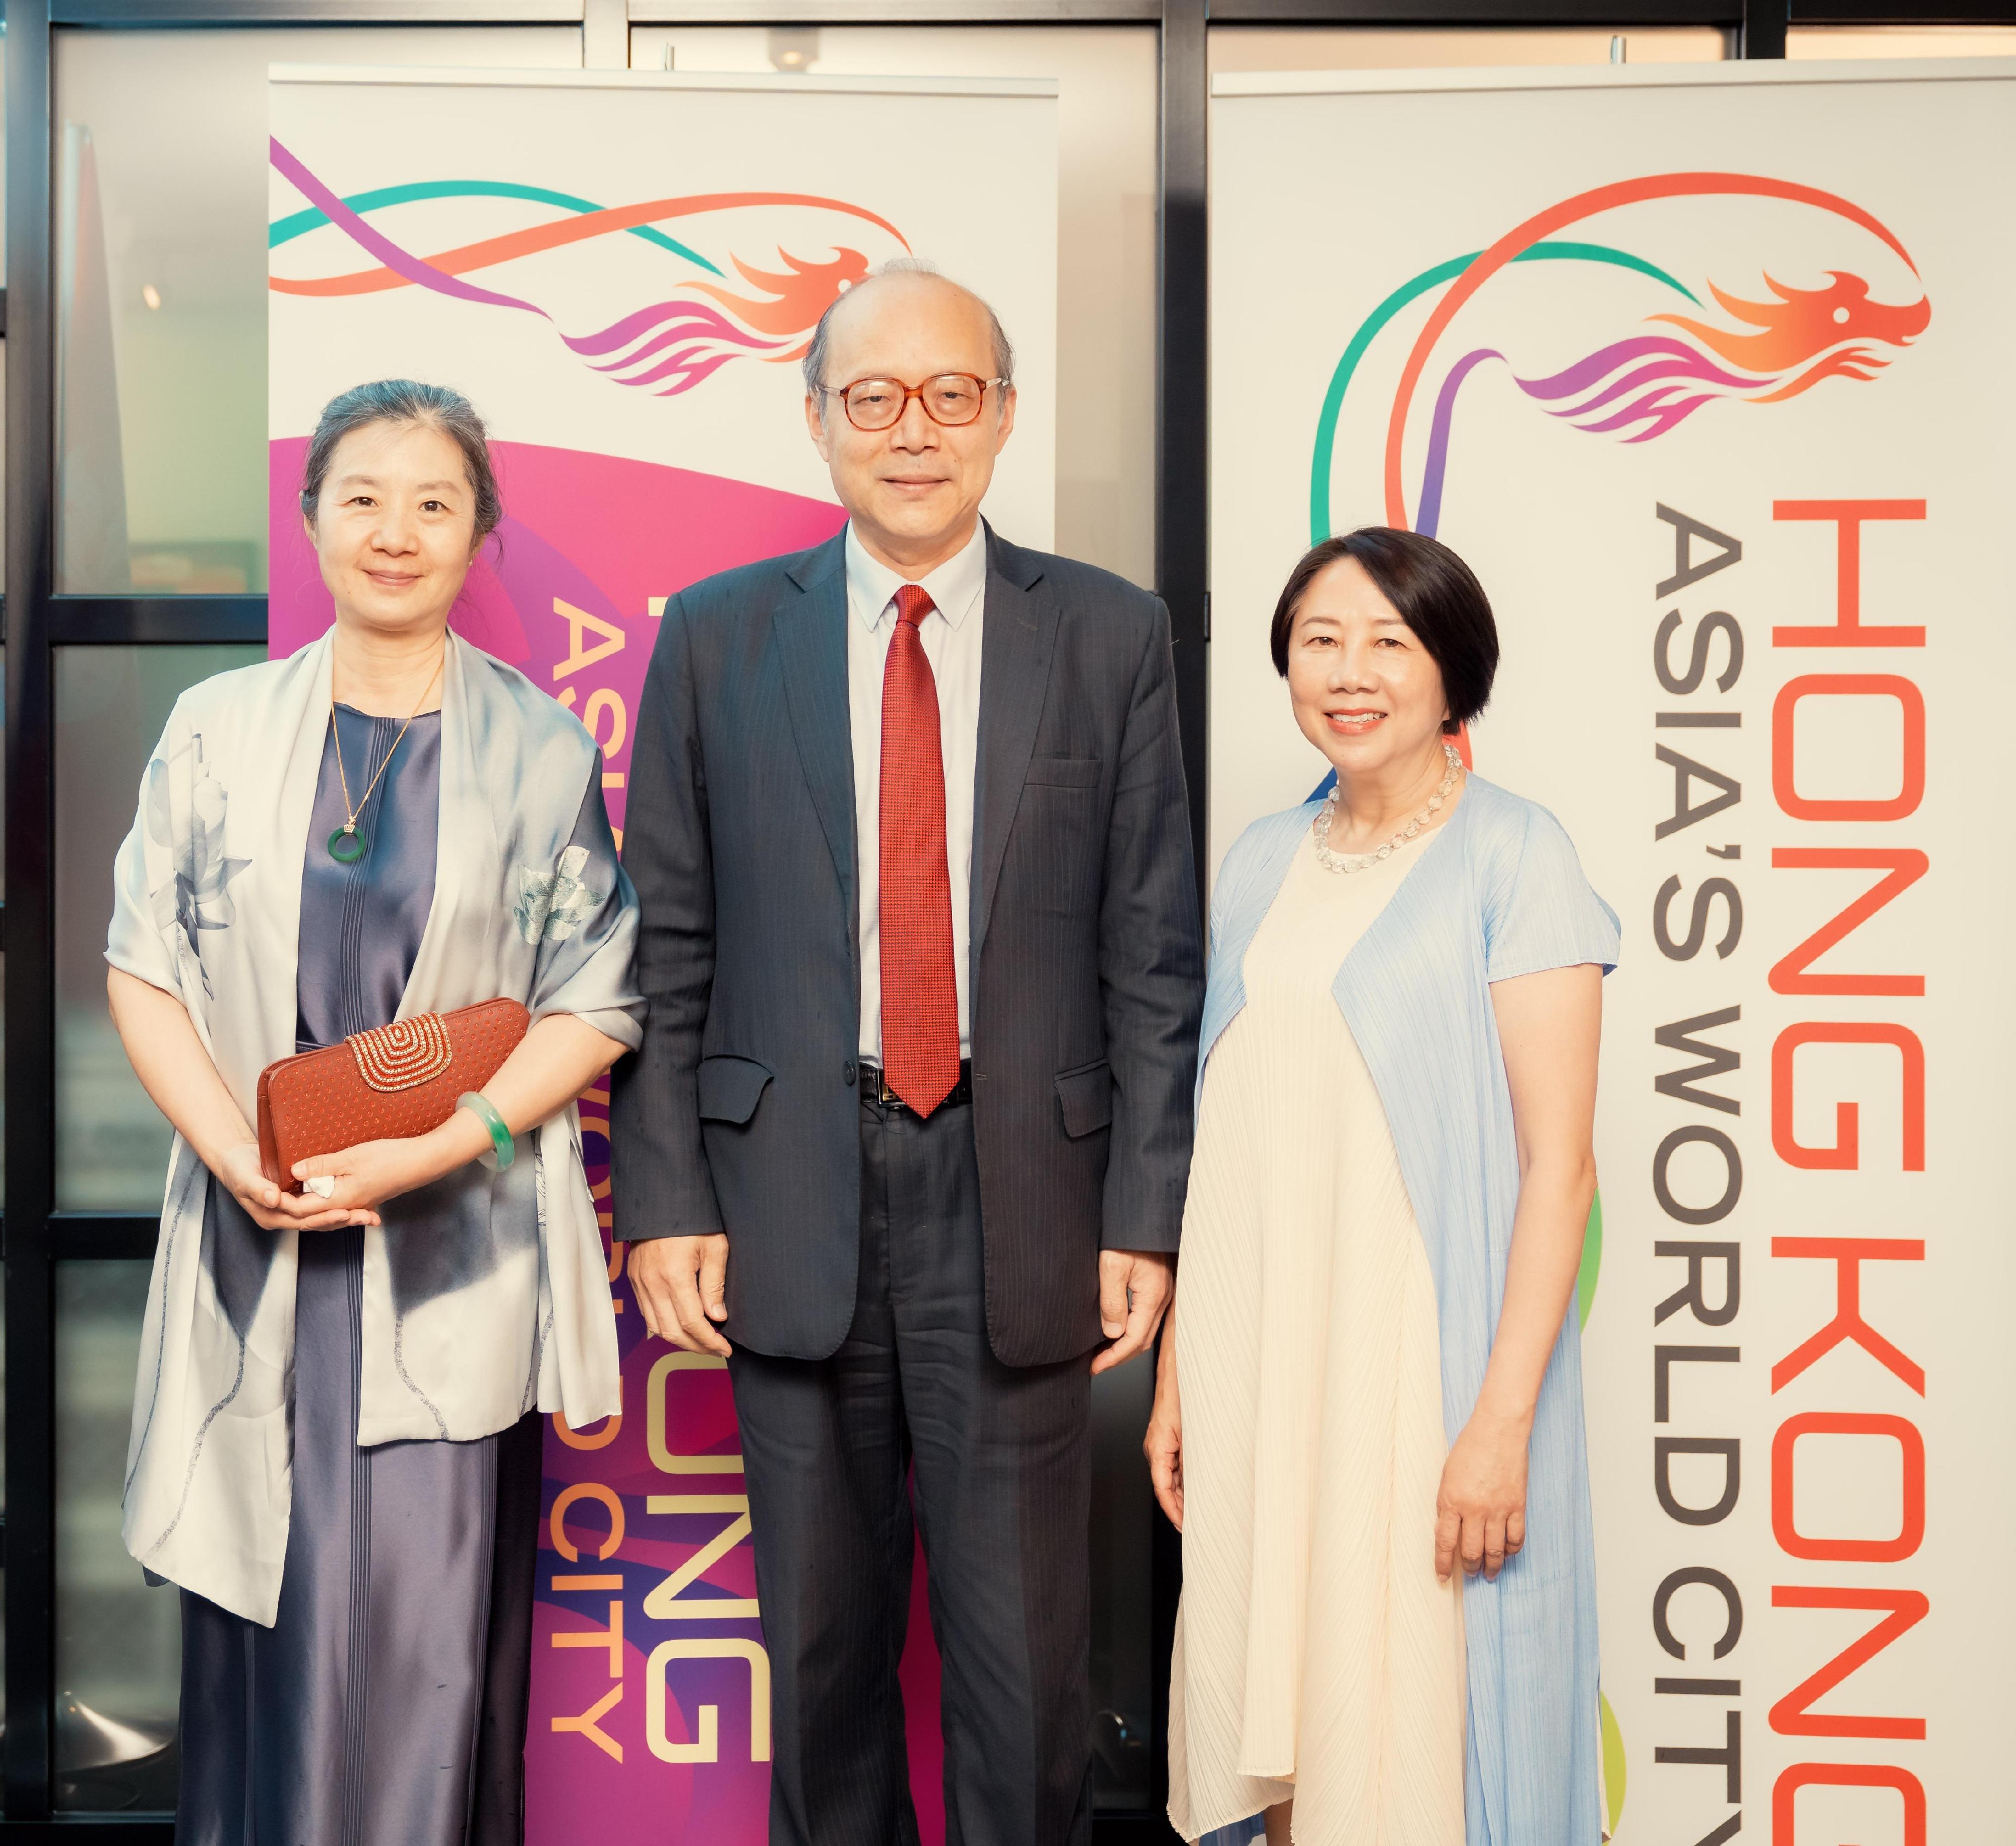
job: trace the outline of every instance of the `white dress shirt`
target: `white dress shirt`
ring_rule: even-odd
[[[935,681],[945,788],[946,838],[961,1057],[970,1056],[969,919],[987,555],[985,525],[977,521],[972,539],[958,553],[919,581],[935,606],[920,623],[920,640]],[[869,556],[849,522],[844,546],[848,606],[848,666],[855,802],[861,968],[859,1056],[866,1061],[881,1064],[881,993],[879,943],[879,838],[881,712],[885,664],[896,621],[895,597],[906,579]]]

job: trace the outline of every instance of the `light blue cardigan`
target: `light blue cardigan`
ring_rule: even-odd
[[[1560,966],[1617,962],[1619,921],[1587,883],[1568,834],[1546,809],[1472,775],[1457,807],[1339,969],[1333,991],[1381,1094],[1438,1293],[1445,1428],[1453,1442],[1475,1405],[1502,1303],[1519,1180],[1510,1098],[1489,990],[1490,982]],[[1568,1314],[1544,1376],[1530,1443],[1527,1543],[1495,1581],[1467,1578],[1463,1594],[1469,1692],[1466,1846],[1597,1846],[1600,1838],[1597,1623],[1578,1325]],[[1315,801],[1254,823],[1229,850],[1214,889],[1197,1095],[1215,1042],[1244,1005],[1243,961],[1319,806]]]

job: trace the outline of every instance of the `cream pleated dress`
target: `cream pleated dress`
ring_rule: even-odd
[[[1176,1350],[1183,1424],[1184,1586],[1172,1667],[1169,1816],[1183,1837],[1194,1841],[1291,1797],[1298,1846],[1460,1846],[1464,1839],[1465,1681],[1460,1570],[1444,1585],[1433,1570],[1436,1494],[1445,1456],[1435,1286],[1379,1095],[1332,991],[1341,963],[1445,827],[1437,827],[1355,874],[1326,871],[1305,836],[1243,963],[1246,1004],[1212,1049],[1204,1081],[1184,1232]]]

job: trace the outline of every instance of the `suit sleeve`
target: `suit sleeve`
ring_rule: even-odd
[[[1103,1205],[1103,1248],[1173,1253],[1179,1244],[1191,1152],[1192,1094],[1202,996],[1202,956],[1188,807],[1176,712],[1171,636],[1167,610],[1158,600],[1133,682],[1121,745],[1106,853],[1099,929],[1100,979],[1114,1096],[1110,1154]]]
[[[631,764],[624,861],[639,903],[637,971],[646,1008],[641,1047],[616,1068],[612,1094],[611,1158],[616,1235],[626,1240],[718,1233],[724,1228],[700,1138],[697,1076],[715,964],[715,908],[709,822],[689,616],[680,597],[668,602],[644,683]]]

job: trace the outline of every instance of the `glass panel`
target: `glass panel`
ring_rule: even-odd
[[[4,285],[5,273],[5,151],[4,97],[6,52],[4,30],[0,30],[0,285]]]
[[[160,646],[63,647],[56,654],[56,1202],[59,1209],[159,1210],[171,1133],[133,1076],[108,1015],[103,950],[110,909],[113,856],[134,820],[141,774],[179,692],[203,678],[265,658],[258,647]]]
[[[1892,59],[1916,57],[2007,57],[2016,54],[2016,26],[1793,27],[1787,31],[1787,58],[1817,59],[1854,58]]]
[[[632,67],[736,71],[805,69],[822,74],[1053,77],[1059,80],[1059,260],[1056,545],[1059,552],[1105,567],[1147,586],[1154,579],[1156,326],[1155,302],[1158,94],[1157,38],[1154,28],[831,27],[810,28],[639,27],[632,29]]]
[[[1606,63],[1618,45],[1623,61],[1638,63],[1719,61],[1728,54],[1724,34],[1712,27],[1489,29],[1425,27],[1373,28],[1217,26],[1208,33],[1211,71],[1367,69]]]
[[[1094,1807],[1107,1810],[1142,1810],[1154,1807],[1152,1592],[1151,1549],[1157,1510],[1142,1446],[1155,1384],[1152,1357],[1146,1357],[1093,1379],[1092,1623],[1090,1663],[1093,1708]]]
[[[175,1804],[178,1771],[175,1744],[180,1644],[179,1599],[172,1588],[150,1588],[121,1540],[121,1492],[139,1344],[150,1267],[144,1261],[62,1262],[56,1271],[56,1805],[61,1811],[171,1811]]]
[[[574,67],[581,64],[578,27],[331,28],[181,32],[60,32],[56,42],[56,299],[58,327],[58,589],[76,592],[201,593],[266,588],[266,373],[267,69],[270,62]]]
[[[4,1515],[5,1503],[4,1458],[5,1428],[5,1296],[4,1270],[0,1270],[0,1515]],[[4,1736],[5,1705],[4,1592],[5,1587],[5,1570],[0,1570],[0,1736]],[[0,972],[4,972],[4,957],[0,957]]]
[[[0,903],[4,903],[5,890],[5,803],[4,698],[0,698]],[[4,1087],[0,1087],[0,1206],[5,1206],[5,1118]],[[4,1068],[5,1036],[4,1004],[0,1004],[0,1068]],[[0,689],[4,689],[5,651],[0,646]],[[0,1510],[4,1510],[4,1467],[0,1467]],[[4,1434],[4,1399],[0,1397],[0,1434]],[[0,412],[4,412],[4,383],[0,381]],[[0,975],[4,975],[5,955],[0,953]],[[0,1442],[0,1458],[4,1458],[4,1442]],[[0,980],[0,993],[4,993],[4,980]],[[4,368],[0,368],[0,380],[4,380]],[[0,415],[0,427],[4,427],[4,416]]]
[[[5,444],[0,442],[0,591],[3,591],[5,585]],[[4,337],[0,337],[0,430],[4,430],[6,401],[5,370],[5,343]],[[0,229],[0,248],[4,248],[4,229]],[[0,182],[0,196],[4,196],[4,182]],[[4,274],[4,267],[0,265],[0,274]]]

